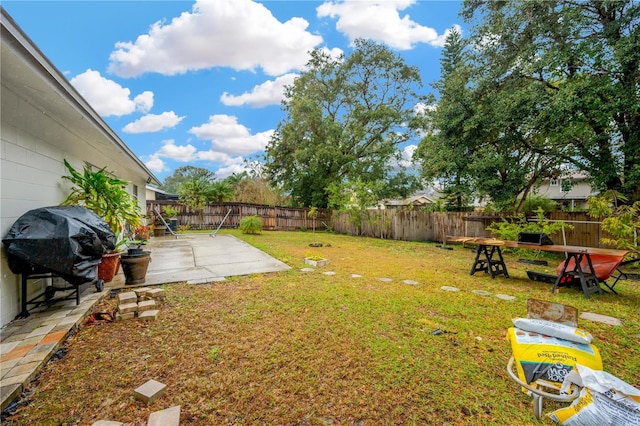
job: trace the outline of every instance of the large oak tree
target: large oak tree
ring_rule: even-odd
[[[267,176],[291,196],[294,205],[325,207],[329,205],[332,188],[351,188],[355,183],[367,185],[374,192],[378,187],[385,192],[385,196],[402,195],[408,192],[415,181],[402,167],[400,145],[412,138],[413,132],[406,124],[418,100],[416,93],[421,84],[418,68],[406,64],[402,58],[383,45],[364,40],[355,40],[353,52],[349,56],[333,57],[323,49],[313,51],[306,69],[285,91],[283,106],[286,116],[279,124],[266,149],[264,170]]]

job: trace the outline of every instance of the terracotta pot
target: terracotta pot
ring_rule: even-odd
[[[164,236],[166,233],[167,227],[165,226],[156,226],[154,229],[154,236],[159,237]]]
[[[121,259],[121,263],[124,275],[125,275],[125,284],[128,285],[144,283],[145,282],[146,274],[150,260],[151,260],[149,251],[144,251],[139,254],[122,254]]]
[[[98,266],[98,279],[102,280],[107,283],[112,281],[118,270],[119,269],[121,253],[119,252],[103,254],[101,261]]]

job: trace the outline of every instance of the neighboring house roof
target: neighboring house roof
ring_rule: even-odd
[[[21,100],[60,123],[72,123],[64,130],[54,129],[61,134],[51,134],[55,130],[42,125],[40,120],[32,120],[28,122],[29,132],[42,139],[51,143],[62,140],[79,139],[86,143],[76,148],[86,160],[97,164],[104,164],[104,157],[119,159],[120,164],[150,183],[161,184],[158,179],[108,125],[22,30],[1,6],[1,31],[2,47],[0,61],[2,65],[2,86],[20,94]],[[22,117],[19,103],[11,108],[3,108],[2,112],[5,120],[11,119],[17,122],[26,122],[30,117]],[[111,142],[105,144],[105,139]]]
[[[148,184],[145,188],[146,190],[151,191],[155,193],[155,199],[160,200],[175,200],[179,199],[179,195],[167,192],[159,188],[149,185]]]
[[[392,199],[382,200],[381,204],[391,207],[399,207],[413,205],[417,206],[433,204],[436,202],[429,197],[422,195],[417,195],[415,196],[409,197],[405,199]]]

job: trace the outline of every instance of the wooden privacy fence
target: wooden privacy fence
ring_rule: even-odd
[[[501,220],[508,215],[485,214],[474,212],[429,212],[414,210],[368,210],[368,219],[362,220],[359,227],[352,223],[350,214],[319,209],[315,221],[307,216],[309,209],[239,203],[221,203],[209,204],[200,213],[191,211],[185,206],[174,200],[149,200],[147,204],[147,212],[153,215],[156,206],[162,211],[163,206],[171,206],[178,211],[178,224],[193,230],[212,230],[217,228],[227,214],[231,210],[222,227],[229,228],[237,228],[242,218],[248,216],[258,216],[262,219],[263,229],[270,230],[331,229],[339,233],[408,241],[435,241],[442,242],[446,235],[453,236],[488,237],[492,236],[485,228],[493,222]],[[546,215],[547,219],[562,221],[573,225],[574,229],[570,229],[550,235],[551,239],[557,244],[563,244],[590,247],[603,247],[600,240],[604,235],[599,222],[595,221],[585,213],[567,212],[557,212]]]
[[[192,230],[212,230],[218,228],[227,214],[230,213],[222,225],[223,228],[238,228],[242,218],[249,216],[260,216],[265,230],[280,230],[317,229],[324,229],[330,225],[331,217],[330,211],[319,209],[316,219],[308,217],[309,209],[259,205],[242,203],[218,203],[206,205],[202,212],[193,211],[176,201],[170,200],[148,200],[147,205],[147,212],[153,216],[157,206],[161,212],[165,206],[170,206],[178,210],[178,226],[187,226]],[[168,221],[169,217],[164,217]]]
[[[483,214],[476,212],[429,212],[413,210],[401,210],[385,209],[385,210],[368,210],[368,219],[362,220],[359,228],[350,220],[351,216],[347,213],[334,213],[332,223],[333,230],[339,233],[389,239],[412,241],[443,241],[445,235],[454,236],[487,237],[493,236],[485,228],[493,222],[502,220],[508,215]],[[595,221],[585,213],[557,212],[546,215],[547,219],[561,221],[573,225],[574,229],[565,229],[564,233],[558,232],[549,236],[557,244],[562,244],[591,247],[603,247],[599,240],[604,236],[599,222]]]

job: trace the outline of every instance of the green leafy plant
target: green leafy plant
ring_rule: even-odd
[[[241,219],[240,224],[240,229],[243,234],[262,234],[262,222],[259,216],[248,216]]]
[[[176,218],[178,215],[178,210],[172,206],[165,206],[162,208],[164,215],[164,217],[167,218]]]
[[[490,231],[492,234],[501,239],[513,241],[517,241],[519,233],[542,233],[551,235],[564,229],[574,229],[573,225],[560,221],[553,222],[546,218],[541,207],[536,210],[536,221],[529,221],[524,215],[518,215],[515,219],[509,220],[504,219],[499,222],[495,222],[487,226],[486,230]],[[515,249],[513,251],[526,258],[533,257],[537,257],[540,253],[529,250],[523,250]]]
[[[141,224],[142,211],[133,196],[127,191],[126,187],[130,182],[114,177],[103,168],[96,171],[85,165],[83,172],[79,172],[64,159],[64,164],[70,174],[62,177],[73,184],[71,192],[61,205],[79,205],[91,210],[104,219],[116,236],[117,242],[116,249],[126,243],[125,235],[127,228],[133,229]]]
[[[325,256],[317,252],[311,251],[310,250],[306,252],[305,257],[307,259],[318,261],[326,258],[325,257]]]
[[[633,257],[640,257],[640,248],[638,245],[638,231],[640,228],[640,200],[630,205],[622,203],[627,202],[627,198],[615,191],[608,191],[597,197],[589,197],[588,201],[589,207],[589,216],[602,220],[602,229],[612,236],[600,238],[603,244],[611,245],[619,249],[628,250],[633,253]]]
[[[558,206],[556,202],[548,197],[538,194],[532,194],[523,202],[522,209],[525,212],[536,212],[540,209],[546,212],[552,212],[556,210]]]
[[[210,348],[208,352],[208,356],[211,361],[215,362],[219,360],[220,356],[220,350],[219,348],[214,346],[215,347]]]

